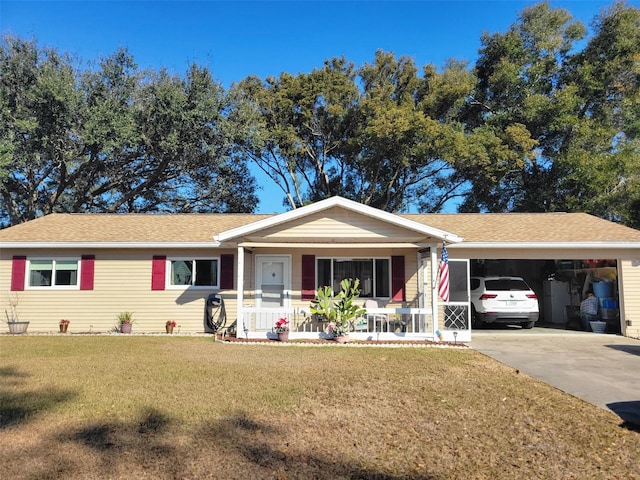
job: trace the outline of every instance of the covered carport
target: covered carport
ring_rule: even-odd
[[[469,275],[494,274],[522,276],[530,283],[539,298],[542,325],[552,325],[557,328],[576,327],[570,312],[575,312],[588,290],[601,280],[608,280],[610,289],[603,298],[614,299],[607,306],[611,311],[605,314],[615,316],[607,321],[610,331],[640,339],[640,231],[582,213],[540,213],[512,214],[480,214],[424,215],[422,220],[433,226],[453,232],[464,240],[459,243],[448,245],[449,258],[469,261]],[[563,299],[555,301],[548,298],[545,305],[545,288],[556,282],[562,283],[558,288],[567,290]]]
[[[580,303],[590,292],[598,297],[600,305],[598,318],[607,324],[606,328],[608,333],[621,333],[619,306],[618,269],[616,259],[536,259],[481,259],[470,259],[470,276],[499,276],[503,275],[523,277],[538,296],[540,316],[537,326],[560,327],[576,330],[584,329],[579,315]]]

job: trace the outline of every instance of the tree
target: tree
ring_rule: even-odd
[[[425,66],[421,78],[413,60],[407,57],[395,58],[393,54],[378,51],[373,64],[366,64],[358,70],[362,85],[363,95],[358,107],[359,135],[353,142],[357,147],[353,149],[353,186],[361,202],[389,211],[402,211],[413,205],[419,206],[422,211],[438,212],[448,200],[464,193],[460,190],[461,184],[454,177],[456,164],[466,155],[467,146],[461,125],[453,120],[456,112],[473,86],[473,77],[466,71],[464,63],[449,61],[440,75],[433,65]]]
[[[60,167],[73,158],[81,148],[77,137],[81,99],[75,88],[75,71],[69,58],[49,49],[38,50],[35,43],[9,38],[0,49],[0,110],[2,117],[0,172],[0,194],[2,198],[2,217],[7,218],[11,224],[19,223],[51,211],[65,191],[67,185],[56,182]]]
[[[483,34],[480,55],[475,67],[477,85],[461,119],[465,124],[467,133],[475,148],[470,162],[461,168],[459,174],[472,185],[470,194],[461,206],[461,210],[509,211],[513,210],[540,211],[557,209],[560,197],[552,186],[557,185],[558,177],[553,160],[557,156],[559,136],[565,127],[567,116],[571,116],[571,99],[561,82],[564,64],[575,42],[585,35],[584,27],[578,22],[572,22],[569,12],[562,9],[551,9],[547,3],[542,3],[524,10],[519,19],[505,34]]]
[[[284,73],[278,78],[269,78],[264,83],[254,77],[245,79],[233,88],[233,97],[246,100],[237,104],[237,112],[251,111],[254,121],[250,130],[238,131],[239,156],[246,155],[275,181],[287,197],[292,208],[333,195],[339,195],[388,211],[399,211],[418,201],[429,211],[438,211],[448,199],[459,193],[457,185],[451,183],[452,165],[462,154],[464,141],[462,126],[452,122],[449,113],[462,105],[461,101],[472,88],[472,77],[461,64],[452,62],[441,76],[432,66],[426,69],[424,78],[419,77],[414,62],[406,57],[397,58],[391,53],[377,52],[374,64],[367,64],[355,71],[352,65],[341,59],[328,60],[322,69],[295,76]],[[437,87],[442,87],[442,93],[434,92]]]
[[[344,150],[347,140],[353,136],[355,125],[353,121],[353,107],[359,97],[354,78],[353,66],[343,58],[326,61],[322,69],[314,69],[311,73],[294,76],[284,72],[279,78],[268,77],[265,82],[255,77],[246,78],[233,88],[233,98],[247,100],[238,104],[234,118],[239,112],[248,111],[252,113],[254,121],[247,130],[238,129],[237,146],[239,156],[247,156],[277,184],[286,196],[291,208],[332,195],[346,194],[342,179],[345,173]]]
[[[639,10],[620,3],[602,12],[594,25],[595,32],[582,51],[575,51],[575,42],[584,38],[587,30],[565,10],[552,8],[545,2],[524,10],[519,19],[505,34],[485,35],[475,71],[478,81],[473,97],[461,117],[469,137],[477,150],[476,158],[484,161],[471,161],[459,170],[459,175],[472,185],[471,193],[460,207],[464,211],[585,211],[630,225],[637,225],[638,191],[638,140],[640,31]]]
[[[233,127],[226,116],[230,100],[220,85],[214,82],[208,69],[193,65],[184,78],[164,72],[139,72],[133,58],[123,49],[102,60],[97,71],[78,71],[68,57],[51,50],[39,49],[35,43],[7,37],[0,47],[0,115],[2,119],[0,146],[0,216],[15,224],[52,212],[126,212],[253,211],[256,205],[255,182],[246,165],[230,155]]]
[[[594,23],[595,33],[583,51],[573,57],[566,70],[565,79],[567,86],[575,91],[577,99],[575,119],[563,138],[563,147],[560,158],[564,173],[560,186],[566,194],[568,208],[584,210],[638,228],[640,224],[638,209],[640,205],[640,103],[640,9],[627,7],[622,3],[618,3],[601,13]]]

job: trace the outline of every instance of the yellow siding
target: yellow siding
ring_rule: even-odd
[[[175,320],[180,326],[180,333],[204,332],[204,299],[215,290],[175,290],[151,291],[151,267],[153,255],[182,256],[194,255],[194,251],[180,250],[159,252],[147,250],[114,250],[89,252],[85,251],[38,251],[36,256],[43,257],[79,256],[83,254],[95,254],[94,290],[89,291],[71,290],[27,290],[11,294],[19,299],[18,309],[21,320],[30,322],[29,331],[36,332],[58,331],[58,321],[63,318],[70,320],[69,332],[109,332],[116,326],[116,315],[124,310],[134,312],[133,332],[163,332],[166,320]],[[10,287],[12,254],[24,254],[24,252],[11,252],[4,250],[0,259],[0,290],[3,294],[0,303],[1,312],[8,308],[8,294]],[[235,318],[235,291],[223,291],[229,318]],[[237,253],[229,251],[201,252],[196,256],[217,256],[223,253]]]
[[[622,327],[625,335],[629,337],[640,338],[640,259],[634,260],[623,260],[619,262],[619,271],[622,294],[620,299]]]
[[[146,333],[163,332],[166,320],[176,320],[180,333],[196,333],[204,331],[204,299],[215,290],[170,289],[159,291],[151,291],[151,265],[153,255],[180,256],[194,256],[193,251],[183,250],[161,251],[145,250],[113,250],[81,251],[73,250],[37,251],[37,257],[79,257],[83,254],[95,254],[94,291],[68,290],[27,290],[15,293],[19,301],[18,309],[21,319],[30,322],[29,332],[53,332],[58,330],[59,319],[70,319],[69,332],[109,332],[117,326],[116,315],[124,310],[134,312],[133,332]],[[344,256],[364,258],[405,255],[406,303],[387,302],[384,306],[395,307],[418,307],[417,255],[414,249],[351,249],[347,252],[328,249],[318,249],[311,252],[318,257]],[[245,286],[245,305],[254,305],[255,271],[255,255],[260,254],[291,254],[292,307],[308,309],[310,301],[301,299],[301,255],[312,253],[307,249],[290,250],[270,248],[266,249],[255,249],[252,254],[245,254],[244,282]],[[5,293],[0,297],[0,312],[9,309],[7,294],[10,288],[11,266],[12,255],[24,255],[24,251],[19,252],[4,250],[0,259],[0,291]],[[221,293],[225,301],[226,312],[230,323],[237,318],[236,290],[226,290]],[[196,256],[218,256],[223,253],[237,254],[237,250],[198,252]]]
[[[298,219],[284,225],[279,225],[265,230],[259,233],[259,237],[269,240],[293,240],[302,238],[309,239],[341,239],[345,240],[360,239],[378,239],[390,242],[396,239],[417,238],[422,236],[406,229],[359,213],[338,208],[333,208]]]

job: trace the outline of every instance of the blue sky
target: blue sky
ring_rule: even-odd
[[[476,59],[482,33],[504,32],[516,21],[522,9],[537,2],[509,0],[495,1],[242,1],[60,1],[0,0],[0,32],[28,39],[35,38],[41,47],[50,47],[73,54],[86,66],[93,66],[102,57],[108,56],[121,46],[127,47],[141,68],[165,68],[180,74],[193,62],[209,67],[214,77],[227,87],[249,75],[278,76],[281,72],[300,73],[322,66],[325,59],[343,55],[357,66],[373,61],[375,51],[380,49],[412,57],[419,66],[431,63],[441,67],[448,58],[467,60],[472,64]],[[587,0],[550,1],[551,6],[565,8],[588,26],[602,8],[612,5],[613,1]],[[259,213],[282,212],[281,195],[263,176],[255,175],[261,185]],[[640,6],[640,0],[630,0],[627,5]]]

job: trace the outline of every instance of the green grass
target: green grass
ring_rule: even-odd
[[[288,345],[241,345],[214,343],[211,338],[90,336],[15,337],[0,336],[0,478],[30,479],[35,478],[359,478],[382,479],[515,478],[584,479],[639,478],[640,435],[621,426],[618,417],[559,391],[468,349],[309,347]]]

